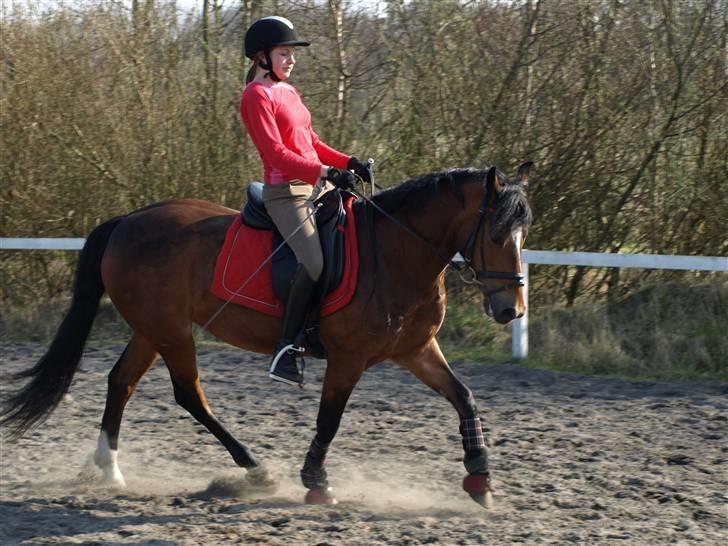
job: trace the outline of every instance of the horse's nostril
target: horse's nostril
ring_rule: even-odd
[[[501,323],[502,322],[509,322],[516,318],[517,314],[515,309],[513,308],[507,308],[503,310],[502,310],[500,314]]]

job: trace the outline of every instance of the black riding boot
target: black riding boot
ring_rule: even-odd
[[[294,345],[295,339],[303,324],[315,284],[305,269],[300,263],[293,278],[285,309],[282,325],[281,339],[275,351],[268,376],[274,380],[293,385],[301,385],[303,381],[303,376],[297,365],[297,353],[302,351]]]

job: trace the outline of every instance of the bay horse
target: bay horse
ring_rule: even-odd
[[[360,266],[355,294],[349,305],[320,321],[320,339],[328,354],[314,437],[307,452],[301,474],[308,503],[335,503],[323,464],[351,392],[366,369],[387,359],[408,369],[425,384],[447,398],[459,415],[467,474],[461,486],[484,507],[489,501],[491,486],[487,451],[472,391],[453,373],[435,338],[444,319],[446,307],[445,274],[456,252],[464,257],[464,275],[477,284],[484,297],[484,310],[502,325],[523,315],[525,308],[520,255],[532,218],[526,192],[531,162],[522,164],[511,181],[498,170],[456,169],[428,174],[354,203]],[[193,324],[203,325],[217,313],[208,330],[217,338],[245,350],[271,354],[279,337],[280,319],[241,306],[227,305],[209,292],[214,266],[228,228],[240,212],[203,200],[177,199],[154,204],[104,222],[91,232],[78,258],[71,305],[45,355],[31,369],[18,373],[15,379],[30,379],[6,400],[1,413],[14,438],[46,419],[66,393],[79,364],[102,295],[105,291],[132,331],[131,339],[108,376],[107,398],[94,459],[108,481],[122,487],[125,481],[118,465],[118,438],[123,412],[139,381],[161,354],[169,371],[176,401],[221,442],[251,481],[267,479],[265,470],[245,445],[241,444],[212,413],[204,393],[197,368]]]

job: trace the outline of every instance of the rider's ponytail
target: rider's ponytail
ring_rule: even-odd
[[[245,83],[248,84],[255,78],[258,64],[257,60],[254,60],[247,73]]]

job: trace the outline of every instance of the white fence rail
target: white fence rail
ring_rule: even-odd
[[[0,250],[77,250],[82,248],[85,242],[85,238],[0,238]]]
[[[728,257],[681,256],[639,254],[628,254],[523,250],[522,260],[526,302],[528,298],[528,274],[529,264],[540,265],[555,265],[657,269],[728,272]],[[81,238],[0,238],[0,250],[74,250],[81,249],[86,239]],[[522,359],[528,356],[528,314],[514,321],[512,335],[512,354],[515,359]]]
[[[526,303],[528,299],[528,274],[529,264],[548,265],[559,265],[630,268],[686,270],[728,272],[728,257],[634,254],[578,252],[545,251],[524,250],[522,257],[523,274],[524,278]],[[528,357],[528,314],[513,322],[512,339],[512,354],[514,359],[522,359]]]

